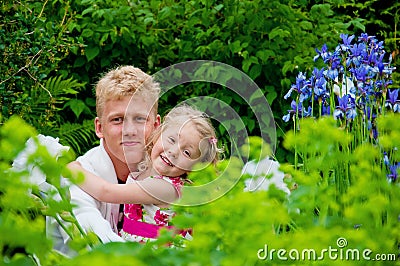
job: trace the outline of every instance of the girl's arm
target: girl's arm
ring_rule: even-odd
[[[151,178],[147,178],[143,180],[127,184],[114,184],[110,183],[98,176],[82,168],[79,162],[74,161],[68,164],[68,168],[73,172],[82,172],[85,176],[84,182],[77,185],[83,190],[99,201],[113,203],[118,203],[120,204],[125,203],[148,204],[162,204],[174,202],[178,197],[177,192],[173,185],[162,179]]]

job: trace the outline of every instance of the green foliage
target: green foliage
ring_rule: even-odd
[[[61,202],[29,196],[38,189],[23,182],[27,174],[8,172],[12,160],[24,146],[26,140],[38,132],[58,137],[63,144],[71,146],[79,155],[95,143],[92,121],[94,103],[92,89],[100,74],[117,65],[132,64],[152,73],[176,63],[197,59],[213,60],[225,63],[245,72],[259,85],[272,108],[278,126],[289,105],[282,97],[293,82],[298,71],[310,71],[314,66],[313,60],[314,48],[326,43],[331,48],[336,44],[339,33],[357,33],[365,31],[385,40],[387,51],[393,55],[393,65],[398,66],[398,43],[399,3],[392,1],[319,0],[313,1],[130,1],[63,0],[47,1],[5,1],[0,3],[0,52],[2,56],[0,67],[0,151],[0,177],[2,185],[0,195],[0,243],[2,264],[35,265],[38,259],[41,265],[131,264],[160,265],[207,265],[308,264],[313,262],[300,261],[264,261],[257,258],[257,252],[267,245],[269,249],[310,249],[337,248],[336,242],[339,237],[347,238],[349,248],[370,249],[375,253],[398,253],[399,238],[398,219],[400,213],[398,184],[388,184],[378,155],[381,151],[377,146],[363,145],[351,151],[347,150],[348,137],[328,120],[305,122],[299,135],[288,134],[285,144],[288,149],[298,151],[304,163],[298,169],[286,163],[283,168],[298,186],[288,198],[278,190],[243,193],[243,179],[238,166],[223,165],[227,182],[239,181],[227,194],[208,204],[192,207],[176,207],[178,214],[173,223],[182,228],[194,228],[194,240],[185,244],[185,248],[167,248],[165,244],[179,241],[165,233],[158,242],[141,245],[133,243],[112,243],[101,246],[91,234],[82,237],[77,223],[69,231],[74,237],[73,247],[81,253],[76,258],[68,259],[54,252],[45,234],[43,215],[61,214],[64,219],[74,222],[67,199]],[[177,87],[160,100],[160,114],[180,101],[202,95],[218,98],[233,108],[241,117],[250,136],[258,135],[259,128],[247,103],[233,92],[214,84],[193,83]],[[398,162],[399,133],[397,116],[386,116],[377,122],[380,135],[380,143]],[[57,182],[63,161],[56,162],[41,148],[35,155],[61,195],[66,192]],[[276,155],[281,162],[291,161],[291,153],[281,147],[288,127],[280,126]],[[200,184],[216,179],[216,173],[206,168],[207,176],[198,175]],[[224,139],[227,130],[240,127],[233,122],[219,129],[219,139]],[[324,265],[358,263],[339,259],[320,261]],[[393,73],[393,89],[400,84],[399,73]],[[340,169],[352,176],[350,180],[330,169]],[[252,156],[258,157],[257,145],[250,143]],[[27,125],[12,115],[20,115],[32,125]],[[95,246],[90,253],[86,248],[87,244]]]
[[[61,142],[65,145],[69,146],[78,154],[82,154],[91,148],[98,142],[98,138],[95,134],[93,122],[92,120],[85,120],[81,123],[74,123],[72,124],[68,122],[61,124],[58,130],[57,135],[62,136]]]
[[[69,47],[73,46],[72,40],[65,38],[65,25],[69,22],[65,18],[69,9],[64,7],[61,3],[55,3],[52,7],[48,2],[36,1],[32,1],[24,3],[14,3],[14,1],[3,1],[1,5],[1,11],[0,16],[2,20],[2,24],[0,30],[0,50],[2,54],[2,63],[0,66],[0,90],[2,97],[0,104],[2,115],[6,118],[13,114],[17,114],[22,112],[34,103],[31,97],[43,90],[49,89],[44,84],[49,75],[54,74],[59,68],[59,62],[68,55]],[[59,8],[60,12],[51,12],[52,8]]]
[[[398,223],[400,204],[397,200],[400,195],[399,184],[389,183],[378,162],[380,152],[379,148],[370,144],[361,145],[351,153],[341,147],[348,145],[348,140],[331,119],[306,120],[301,124],[302,130],[296,135],[289,133],[286,142],[287,148],[299,150],[308,160],[301,170],[285,163],[282,168],[298,184],[288,197],[284,192],[272,187],[267,191],[243,192],[244,180],[250,176],[240,174],[242,166],[234,156],[219,164],[220,172],[206,169],[207,176],[202,176],[202,171],[194,171],[196,175],[190,177],[200,186],[209,180],[222,179],[220,184],[229,183],[236,177],[241,178],[227,193],[204,204],[192,206],[178,204],[173,207],[177,213],[172,223],[179,228],[192,228],[194,238],[190,241],[184,241],[165,230],[157,241],[144,244],[134,243],[115,243],[101,244],[91,235],[81,237],[78,228],[68,230],[74,237],[73,246],[80,252],[75,258],[66,258],[54,252],[49,241],[45,236],[43,214],[50,215],[60,214],[67,221],[75,222],[68,201],[53,201],[50,197],[46,199],[30,196],[30,190],[35,193],[35,187],[23,181],[26,173],[9,171],[10,161],[22,149],[27,138],[36,134],[35,130],[20,119],[12,118],[1,129],[1,148],[15,147],[10,154],[1,153],[2,187],[0,197],[0,223],[2,260],[6,265],[24,263],[32,266],[39,260],[41,265],[85,265],[89,263],[127,265],[224,265],[301,264],[316,263],[326,265],[357,265],[360,261],[365,265],[379,262],[362,258],[363,250],[371,249],[369,256],[372,260],[376,254],[397,255],[400,241]],[[44,149],[39,148],[32,157],[39,168],[48,174],[49,179],[62,196],[66,192],[56,180],[60,173],[74,181],[78,181],[61,167],[67,159],[56,162]],[[393,127],[399,116],[389,115],[378,119],[378,125],[383,141],[388,148],[399,144],[398,126]],[[343,167],[344,158],[348,159],[347,166],[353,178],[345,190],[338,189],[338,180],[328,168]],[[253,137],[249,147],[251,154],[260,154],[260,142]],[[286,254],[279,253],[289,260],[280,260],[277,252],[280,248],[286,250]],[[194,198],[184,191],[181,203]],[[303,251],[315,250],[315,255],[307,252],[302,260]],[[197,200],[208,196],[204,193],[196,195]],[[348,242],[346,246],[339,246],[339,240]],[[323,249],[336,249],[330,255]],[[89,243],[94,247],[89,251],[85,248]],[[394,261],[380,261],[384,266]],[[360,259],[352,255],[357,249]],[[390,138],[390,143],[384,140],[384,136]]]
[[[9,171],[11,161],[24,147],[26,140],[35,134],[35,130],[19,119],[12,117],[5,125],[1,127],[0,134],[0,144],[1,150],[10,152],[2,152],[0,156],[0,170],[2,174],[0,176],[2,185],[0,192],[0,229],[1,233],[0,246],[3,262],[14,259],[19,262],[24,261],[33,266],[33,256],[23,258],[22,255],[18,255],[21,249],[29,254],[37,254],[38,257],[43,258],[50,249],[50,242],[45,236],[45,225],[43,217],[37,215],[38,211],[37,208],[39,204],[33,197],[29,197],[29,193],[30,186],[25,182],[23,182],[21,174]]]
[[[4,123],[13,115],[18,115],[43,134],[60,137],[62,141],[74,148],[78,146],[88,147],[93,145],[93,141],[76,143],[88,139],[85,135],[92,134],[94,130],[86,130],[80,137],[63,136],[59,129],[67,120],[71,123],[82,123],[82,113],[87,117],[94,117],[89,107],[93,107],[90,101],[84,101],[77,98],[79,92],[86,84],[70,77],[66,69],[60,70],[60,62],[67,57],[70,52],[80,46],[75,38],[68,35],[67,27],[72,20],[68,1],[56,1],[52,2],[44,1],[25,1],[16,3],[12,1],[3,1],[1,5],[0,14],[2,21],[0,28],[0,51],[2,55],[2,64],[0,64],[0,123]],[[83,152],[78,148],[75,152]]]
[[[60,176],[65,176],[75,183],[79,181],[68,172],[65,168],[66,163],[72,160],[72,154],[64,154],[58,160],[36,141],[38,148],[27,156],[27,163],[45,175],[48,183],[53,185],[53,189],[49,190],[45,194],[39,191],[37,184],[32,184],[29,169],[23,170],[11,168],[11,164],[14,158],[25,148],[28,138],[35,140],[36,130],[17,116],[12,116],[0,129],[0,147],[3,151],[0,156],[0,177],[2,185],[0,191],[0,231],[1,235],[0,242],[1,257],[2,263],[18,265],[22,263],[29,265],[54,265],[66,259],[52,249],[52,242],[46,235],[45,216],[51,216],[59,220],[67,221],[67,231],[73,240],[72,245],[76,250],[84,250],[87,245],[92,245],[99,242],[96,236],[84,233],[77,222],[72,212],[72,206],[69,200],[68,186],[62,185],[60,181]]]
[[[297,227],[302,230],[306,227],[326,228],[332,234],[339,229],[340,236],[344,237],[350,242],[355,243],[356,247],[368,248],[384,251],[391,251],[397,255],[396,248],[399,243],[398,232],[398,219],[400,211],[400,205],[392,200],[399,195],[399,186],[389,182],[386,177],[386,173],[381,166],[381,152],[380,147],[366,143],[357,147],[354,151],[349,151],[349,136],[335,125],[333,119],[324,118],[316,121],[308,120],[301,123],[302,130],[296,134],[289,132],[286,143],[288,148],[301,150],[304,160],[304,164],[301,169],[297,169],[287,164],[282,170],[292,175],[299,187],[291,193],[290,209],[296,209],[301,210],[295,220]],[[386,137],[385,130],[391,130],[389,124],[399,117],[393,116],[380,118],[380,134],[382,138]],[[347,180],[342,176],[338,176],[334,169],[342,169],[349,172],[352,180]],[[392,135],[390,147],[392,149],[397,146],[398,137]],[[369,236],[377,236],[372,240]],[[350,228],[354,228],[352,233]]]
[[[241,155],[243,156],[249,161],[255,160],[257,162],[267,157],[272,157],[273,155],[270,147],[262,138],[253,136],[249,136],[246,140],[243,146],[241,146]]]

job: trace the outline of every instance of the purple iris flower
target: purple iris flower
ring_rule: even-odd
[[[283,121],[288,122],[292,116],[296,114],[297,113],[300,118],[303,117],[307,117],[311,116],[312,112],[312,110],[310,106],[309,106],[307,110],[305,110],[301,102],[297,105],[296,101],[292,100],[291,105],[292,110],[288,110],[288,114],[282,117]]]
[[[324,62],[326,62],[330,56],[330,52],[329,54],[327,46],[328,45],[324,44],[321,49],[322,50],[315,49],[317,53],[318,54],[314,57],[314,61],[315,61],[320,57],[322,58]]]
[[[388,180],[392,182],[395,182],[397,180],[398,176],[398,170],[400,167],[400,163],[396,163],[394,164],[389,166],[389,172],[390,172],[387,176]]]
[[[288,114],[283,116],[283,118],[282,116],[283,121],[288,122],[290,120],[291,116],[297,112],[301,111],[302,107],[302,103],[301,102],[297,105],[296,101],[292,100],[291,104],[291,108],[293,109],[288,110]]]
[[[323,105],[322,108],[322,115],[325,116],[329,116],[330,114],[330,106]]]
[[[384,53],[382,54],[381,55],[377,61],[377,65],[379,72],[379,73],[381,76],[385,67],[384,63],[383,62]]]
[[[315,77],[315,79],[319,79],[319,78],[323,77],[324,73],[324,68],[320,69],[316,68],[314,68],[312,74],[313,77]]]
[[[372,77],[368,76],[369,71],[368,67],[363,65],[363,66],[360,67],[355,69],[352,69],[353,74],[354,74],[357,81],[359,81],[363,82]]]
[[[338,78],[339,73],[337,69],[329,69],[325,71],[324,74],[328,79],[332,80],[336,80],[337,76]]]
[[[399,89],[390,90],[389,88],[388,93],[388,99],[386,100],[385,107],[387,107],[395,112],[400,112],[400,100],[398,100],[398,95]]]
[[[348,94],[338,98],[339,105],[336,108],[333,115],[335,119],[343,119],[345,114],[347,120],[353,119],[355,118],[357,114],[355,108],[355,100],[351,97],[352,96]]]
[[[314,89],[314,93],[317,98],[321,98],[323,99],[329,97],[329,93],[327,92],[326,87],[327,82],[323,76],[315,81]]]
[[[356,37],[354,35],[348,36],[348,34],[340,34],[340,38],[342,39],[343,43],[341,46],[341,48],[343,51],[347,51],[351,46],[351,44],[352,40]]]
[[[341,67],[341,61],[340,50],[338,49],[336,49],[334,53],[333,53],[329,59],[329,62],[332,69],[337,69]]]
[[[323,100],[329,97],[329,93],[326,88],[327,84],[327,82],[324,76],[324,68],[320,69],[314,68],[312,75],[310,78],[310,85],[313,89],[314,95],[315,95],[315,99],[323,99]]]
[[[371,53],[365,55],[365,62],[363,63],[370,65],[376,65],[377,60],[378,62],[377,56],[378,58],[378,54],[374,51],[369,52]]]
[[[390,163],[389,158],[386,151],[383,152],[384,156],[384,164],[388,166],[390,165]]]
[[[306,77],[301,71],[296,78],[296,83],[292,85],[290,89],[286,95],[285,94],[284,99],[286,99],[292,95],[290,94],[294,91],[296,91],[299,95],[300,93],[299,100],[301,102],[310,97],[311,94],[310,83],[307,79],[306,81]]]
[[[354,44],[350,49],[350,55],[352,58],[367,55],[364,51],[366,50],[366,45],[364,43],[360,43],[358,44]]]
[[[361,36],[358,38],[360,41],[367,42],[372,38],[376,37],[374,36],[370,36],[366,33],[361,33]]]

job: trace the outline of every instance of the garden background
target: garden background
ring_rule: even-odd
[[[383,41],[387,55],[392,54],[392,65],[398,68],[400,4],[396,1],[351,1],[339,0],[317,1],[98,1],[12,1],[6,0],[1,2],[0,45],[2,60],[0,67],[0,103],[1,147],[0,164],[2,186],[0,194],[0,245],[3,263],[55,265],[97,263],[170,265],[219,265],[223,264],[244,265],[265,264],[257,256],[257,251],[267,245],[276,248],[310,248],[321,249],[335,245],[338,237],[344,237],[353,248],[363,249],[368,248],[377,252],[399,254],[400,223],[399,184],[388,184],[384,172],[373,168],[380,160],[373,147],[349,154],[340,149],[321,157],[325,161],[326,169],[314,162],[307,171],[291,168],[296,158],[296,144],[283,145],[293,125],[281,119],[292,106],[284,97],[300,72],[311,72],[314,67],[315,48],[320,49],[324,43],[332,50],[340,40],[340,33],[359,35],[365,32]],[[96,239],[76,232],[75,247],[82,254],[74,259],[67,259],[53,252],[44,231],[44,224],[41,214],[67,213],[65,219],[74,219],[67,215],[71,207],[66,203],[40,202],[28,196],[29,186],[20,181],[23,174],[11,173],[7,171],[16,155],[22,149],[27,138],[38,133],[58,137],[61,143],[72,147],[74,156],[82,154],[98,142],[93,130],[95,111],[93,85],[104,72],[118,65],[134,65],[151,74],[174,64],[192,60],[211,60],[224,63],[243,71],[260,87],[273,112],[277,130],[277,146],[275,155],[300,188],[288,198],[278,191],[254,193],[241,193],[244,186],[240,183],[224,197],[212,203],[194,208],[182,208],[191,215],[177,217],[177,224],[194,226],[196,238],[183,249],[172,249],[154,245],[118,244],[101,245],[89,254],[84,247],[88,242],[96,246]],[[241,118],[249,135],[256,136],[260,134],[258,125],[247,103],[233,92],[213,84],[200,82],[178,87],[160,99],[160,114],[186,99],[204,95],[220,99],[234,108]],[[354,177],[349,188],[337,188],[335,181],[319,179],[336,166],[344,163],[331,158],[346,157]],[[322,121],[316,128],[322,132],[334,132],[332,137],[311,135],[302,136],[314,140],[311,145],[329,146],[329,141],[340,138],[342,132],[336,132],[333,124]],[[42,169],[50,176],[58,177],[64,169],[41,149],[37,154],[45,163]],[[396,117],[387,123],[386,132],[393,131],[392,146],[400,145]],[[228,129],[219,126],[218,132],[221,143],[229,143]],[[393,83],[390,88],[400,88],[400,76],[397,69],[392,75]],[[352,264],[356,262],[336,259],[321,262],[327,264],[336,262]],[[231,168],[231,175],[240,175],[240,167]],[[160,241],[170,242],[172,237],[166,234]],[[294,263],[280,260],[271,263]],[[314,170],[320,172],[318,177],[312,174]]]

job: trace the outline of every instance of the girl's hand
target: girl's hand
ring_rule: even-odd
[[[70,170],[76,171],[80,170],[82,171],[83,169],[81,165],[78,161],[74,161],[70,162],[67,166]]]

